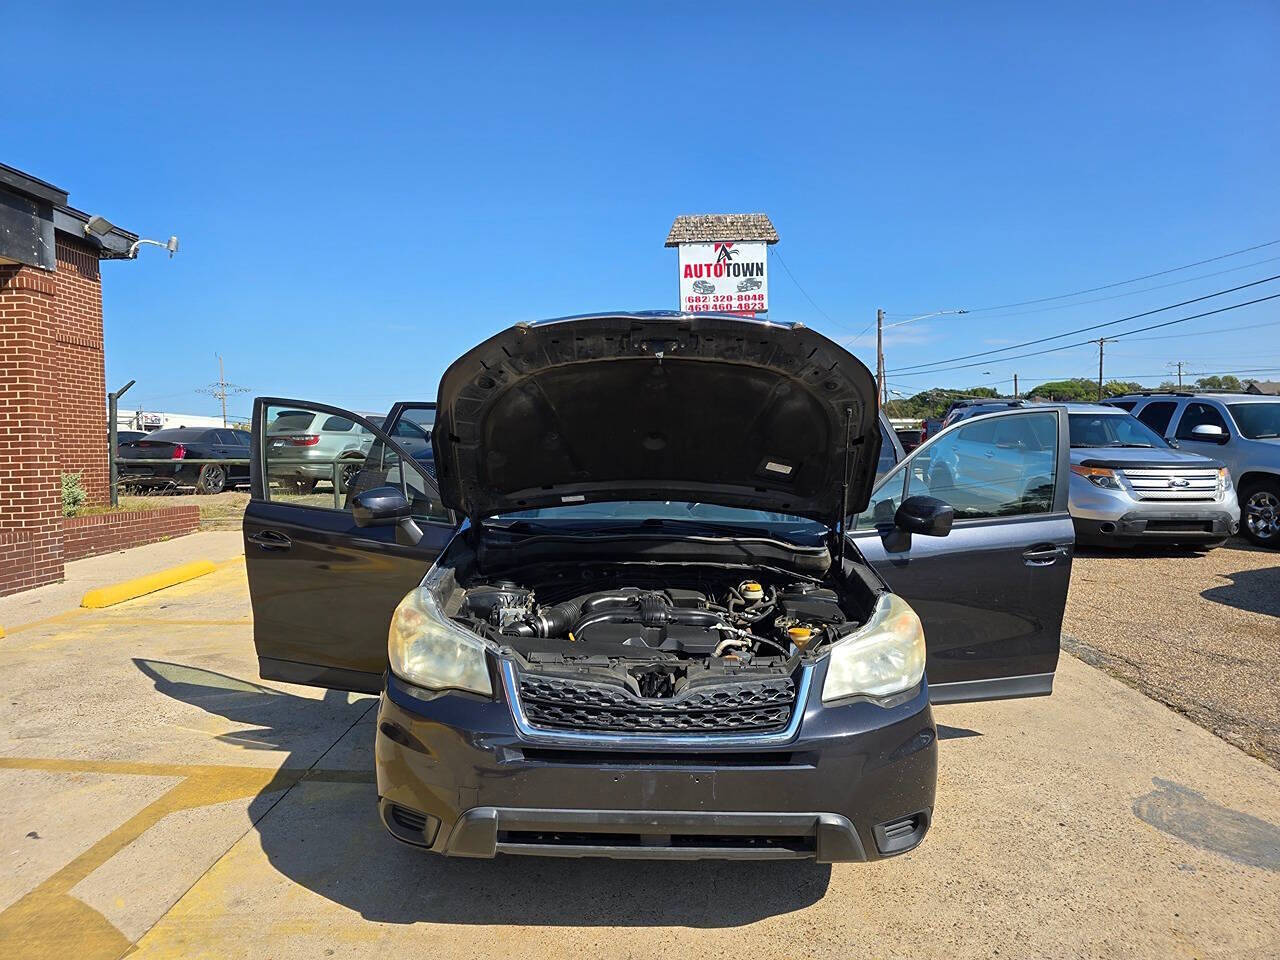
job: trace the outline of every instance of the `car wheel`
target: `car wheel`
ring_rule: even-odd
[[[227,475],[225,469],[217,464],[205,464],[200,471],[195,487],[197,494],[218,494],[225,490],[227,483]]]
[[[339,471],[339,493],[345,493],[356,481],[364,465],[364,460],[362,459],[354,459],[350,462],[342,465]]]
[[[1252,542],[1263,547],[1280,548],[1280,482],[1265,480],[1249,484],[1240,497],[1242,522],[1241,531]]]

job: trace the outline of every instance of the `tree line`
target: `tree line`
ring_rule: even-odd
[[[964,398],[1002,398],[1001,394],[991,387],[975,387],[965,390],[952,390],[941,388],[930,388],[909,397],[890,400],[885,408],[890,417],[905,419],[936,419],[942,417],[953,400]],[[1233,376],[1206,376],[1182,387],[1172,380],[1165,381],[1156,388],[1146,387],[1136,382],[1116,380],[1103,381],[1103,399],[1129,393],[1152,389],[1165,390],[1190,389],[1215,390],[1239,390],[1243,388],[1240,380]],[[1066,402],[1079,401],[1095,401],[1097,397],[1097,381],[1085,377],[1044,382],[1023,393],[1023,398]]]

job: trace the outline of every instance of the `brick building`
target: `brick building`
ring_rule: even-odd
[[[109,225],[95,233],[86,230],[90,216],[69,206],[66,191],[0,163],[0,595],[63,578],[64,559],[61,473],[78,472],[92,504],[108,500],[108,452],[100,265],[103,260],[128,259],[137,236]]]

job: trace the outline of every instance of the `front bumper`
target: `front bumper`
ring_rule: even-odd
[[[1074,474],[1070,481],[1070,511],[1079,543],[1130,545],[1142,542],[1221,542],[1236,532],[1239,525],[1240,511],[1233,486],[1227,486],[1216,500],[1163,501],[1138,499],[1126,489],[1101,488]]]
[[[1078,543],[1105,545],[1130,545],[1155,542],[1178,543],[1221,543],[1239,530],[1239,514],[1219,509],[1193,509],[1183,507],[1178,509],[1144,510],[1122,515],[1114,520],[1094,520],[1082,518],[1073,518]]]
[[[702,746],[698,735],[691,735],[679,746],[652,746],[643,735],[593,745],[587,738],[571,743],[517,729],[503,686],[494,700],[458,693],[431,695],[389,676],[380,704],[375,749],[380,810],[384,824],[396,838],[451,856],[493,857],[496,853],[637,858],[814,859],[823,862],[877,859],[910,850],[922,840],[932,818],[937,764],[936,734],[925,685],[884,705],[864,700],[826,707],[819,700],[825,662],[816,665],[796,733],[785,743]]]

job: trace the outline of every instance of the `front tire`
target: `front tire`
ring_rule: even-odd
[[[1241,491],[1241,531],[1253,544],[1274,549],[1280,548],[1280,481],[1265,479],[1251,483]]]
[[[200,471],[195,487],[197,494],[208,495],[215,495],[225,491],[227,484],[227,474],[225,468],[217,464],[205,464]]]

